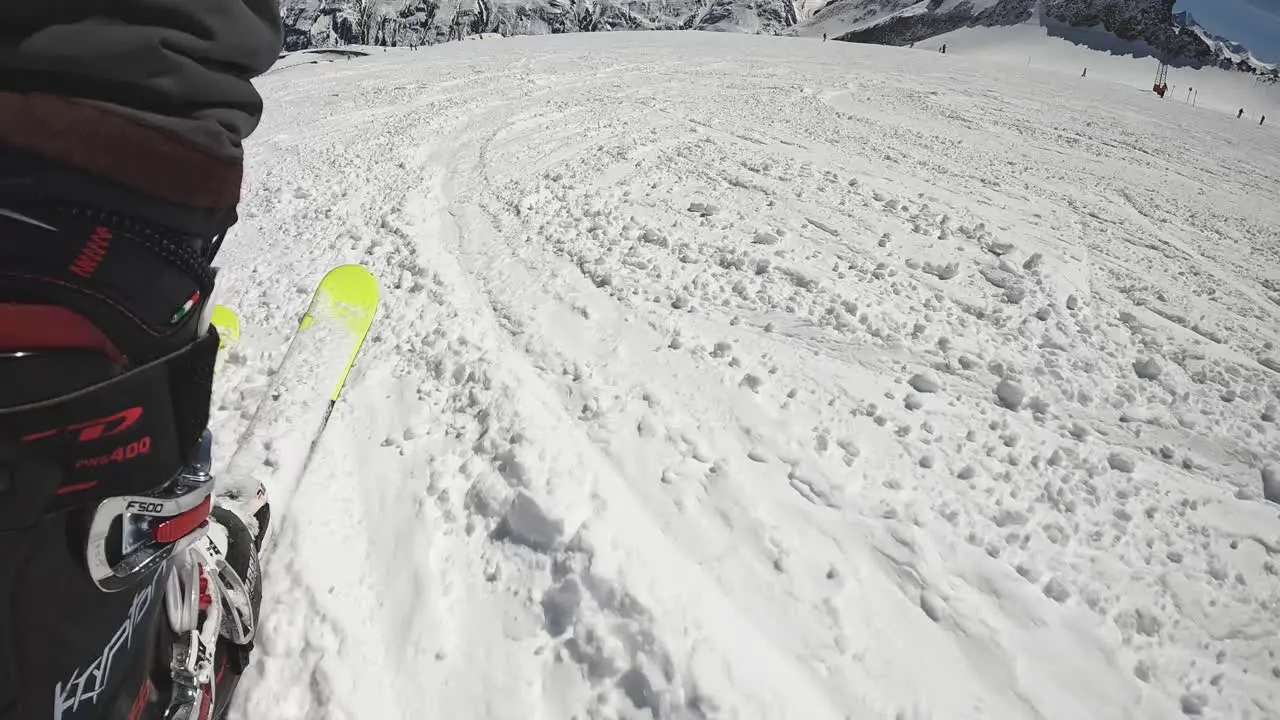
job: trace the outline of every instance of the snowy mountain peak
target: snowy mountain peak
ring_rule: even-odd
[[[1174,24],[1178,27],[1180,32],[1189,32],[1195,34],[1213,51],[1219,64],[1225,67],[1229,64],[1247,72],[1262,72],[1275,71],[1277,64],[1264,62],[1258,59],[1243,45],[1212,32],[1197,22],[1189,10],[1174,14]],[[1253,71],[1241,66],[1252,66]]]

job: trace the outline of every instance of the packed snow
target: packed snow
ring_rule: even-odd
[[[1069,80],[1084,75],[1086,80],[1114,82],[1149,92],[1155,83],[1159,52],[1142,41],[1123,41],[1103,31],[1042,24],[1034,20],[1013,26],[964,28],[916,43],[915,50],[935,51],[947,44],[947,54],[992,63],[992,72],[1016,72],[1029,81],[1043,83],[1045,94],[1077,93],[1094,86]],[[1272,123],[1280,119],[1280,85],[1261,82],[1252,74],[1213,67],[1198,69],[1171,66],[1168,73],[1166,102],[1190,104],[1236,115],[1240,109],[1256,125],[1265,114]],[[1157,114],[1151,121],[1164,121],[1164,114]]]
[[[256,654],[233,711],[233,718],[984,718],[1272,718],[1280,716],[1280,209],[1280,130],[1094,75],[1028,73],[1019,47],[1004,60],[934,52],[793,38],[674,32],[560,35],[448,44],[279,69],[260,80],[268,115],[251,141],[242,218],[221,256],[220,297],[243,315],[243,338],[225,361],[214,396],[220,469],[264,396],[314,282],[333,264],[362,262],[381,278],[385,304],[305,474],[272,490],[277,520],[266,550],[264,615]],[[263,477],[280,477],[277,455],[298,460],[288,414],[259,424]]]

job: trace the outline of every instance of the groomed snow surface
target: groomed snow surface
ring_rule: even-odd
[[[313,284],[333,264],[363,262],[381,277],[386,303],[304,479],[273,492],[277,519],[265,562],[266,598],[258,650],[232,715],[237,718],[612,718],[954,719],[1280,718],[1280,510],[1263,492],[1280,494],[1280,130],[1106,80],[1031,73],[1010,61],[812,40],[697,33],[613,33],[494,39],[289,67],[261,79],[269,112],[251,141],[242,219],[222,256],[221,299],[241,311],[245,335],[224,366],[214,398],[221,464],[264,393]]]

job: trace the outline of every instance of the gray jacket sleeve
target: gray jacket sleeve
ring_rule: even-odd
[[[260,123],[264,103],[251,81],[270,67],[281,51],[282,33],[277,0],[0,0],[0,198],[9,193],[37,194],[108,207],[188,232],[204,234],[220,231],[234,223],[243,173],[242,142]]]
[[[24,2],[0,1],[0,91],[38,92],[104,102],[156,117],[159,123],[187,135],[213,152],[237,154],[241,140],[253,132],[262,114],[262,101],[250,81],[270,67],[281,51],[282,33],[277,0],[43,0]]]

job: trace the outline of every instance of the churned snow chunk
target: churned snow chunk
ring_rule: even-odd
[[[1259,499],[1261,493],[1254,487],[1243,486],[1238,488],[1235,493],[1235,497],[1240,500],[1253,501]]]
[[[1074,310],[1078,309],[1079,305],[1079,298],[1074,294],[1072,294],[1067,297],[1066,302],[1066,307],[1070,310]]]
[[[1017,383],[1009,379],[1005,379],[1000,382],[995,390],[995,393],[1001,405],[1008,409],[1015,411],[1020,409],[1026,397],[1026,391]]]
[[[641,236],[642,241],[646,243],[656,245],[662,247],[669,247],[669,240],[661,233],[653,229],[646,229]]]
[[[564,527],[563,521],[549,517],[538,503],[528,494],[522,491],[517,495],[504,517],[499,529],[504,536],[513,542],[538,550],[548,550],[554,548],[562,538]]]
[[[1062,581],[1058,577],[1053,577],[1043,586],[1043,593],[1048,597],[1060,603],[1065,602],[1070,596],[1070,591]]]
[[[1127,473],[1132,473],[1136,466],[1134,459],[1127,454],[1120,451],[1113,451],[1108,456],[1108,463],[1111,468],[1120,472]]]
[[[948,280],[956,277],[959,273],[959,264],[955,262],[948,263],[944,265],[939,265],[929,262],[925,262],[922,267],[923,272],[937,277],[942,280]]]
[[[559,584],[549,589],[544,593],[541,603],[543,611],[545,627],[552,638],[561,635],[573,625],[583,598],[583,590],[575,576],[569,576]]]
[[[985,247],[986,250],[992,254],[999,256],[1003,256],[1010,253],[1014,250],[1014,246],[1011,243],[999,241],[990,241]]]
[[[1140,378],[1152,380],[1159,378],[1162,372],[1162,368],[1159,362],[1155,358],[1149,357],[1143,357],[1134,362],[1134,371]]]
[[[757,232],[752,240],[753,244],[773,246],[779,243],[779,238],[775,234],[768,232]]]
[[[936,622],[942,621],[945,614],[945,606],[941,598],[929,591],[922,591],[920,598],[920,604],[921,608],[930,619]]]
[[[992,520],[997,527],[1020,526],[1026,525],[1029,520],[1028,515],[1021,510],[1009,508],[1005,508],[1000,511]]]
[[[1014,284],[1016,279],[1012,274],[993,267],[983,267],[978,271],[991,285],[1004,290]]]
[[[1280,466],[1273,465],[1269,465],[1262,468],[1261,475],[1263,490],[1263,497],[1270,502],[1280,505]]]
[[[1208,699],[1205,693],[1184,693],[1180,699],[1181,708],[1185,715],[1198,716],[1202,714],[1208,703]]]
[[[942,387],[941,380],[935,371],[929,370],[925,370],[912,376],[908,381],[910,386],[918,392],[927,393],[934,393],[939,391]]]
[[[495,518],[501,515],[510,502],[511,491],[508,485],[492,472],[487,474],[479,474],[468,489],[464,501],[467,507],[481,515]]]
[[[1142,609],[1138,609],[1135,613],[1135,626],[1138,633],[1145,636],[1154,637],[1158,635],[1161,629],[1163,624],[1160,618],[1150,610]]]

